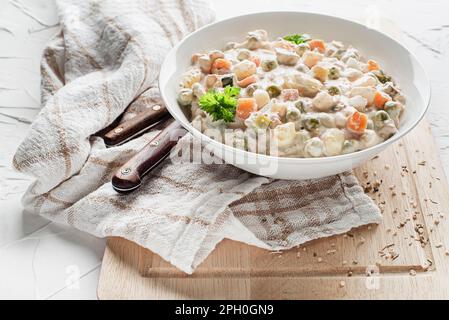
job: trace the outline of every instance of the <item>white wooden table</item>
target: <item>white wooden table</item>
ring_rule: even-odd
[[[0,0],[0,218],[0,298],[61,299],[95,299],[99,272],[105,241],[51,222],[23,211],[19,199],[32,180],[13,171],[10,164],[17,145],[25,135],[29,124],[39,111],[39,65],[41,52],[47,40],[58,31],[56,12],[53,0]],[[431,78],[432,90],[432,101],[428,116],[437,141],[445,171],[449,174],[449,83],[446,79],[449,72],[449,19],[447,15],[449,2],[443,0],[415,1],[343,1],[321,0],[311,1],[277,0],[258,0],[250,1],[230,0],[224,1],[212,0],[219,19],[249,12],[277,9],[310,11],[331,14],[363,22],[375,27],[380,23],[397,24],[398,35],[404,44],[414,52],[423,63]]]

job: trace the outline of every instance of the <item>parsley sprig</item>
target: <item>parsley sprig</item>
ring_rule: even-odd
[[[283,36],[285,37],[282,39],[289,41],[293,43],[298,44],[304,43],[310,40],[310,36],[306,34],[294,34],[292,35]]]
[[[200,108],[212,116],[213,121],[216,121],[222,119],[226,122],[232,122],[234,119],[237,103],[236,97],[240,94],[240,88],[236,87],[226,86],[223,92],[211,89],[206,93],[199,99],[199,104]]]

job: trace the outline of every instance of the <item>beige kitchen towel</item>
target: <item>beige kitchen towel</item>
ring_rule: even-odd
[[[274,181],[247,173],[229,165],[219,164],[180,163],[169,158],[148,176],[139,190],[128,195],[118,194],[111,187],[110,180],[115,171],[149,141],[157,132],[150,132],[121,146],[106,149],[102,139],[94,135],[121,115],[128,106],[126,118],[144,108],[162,103],[157,86],[158,70],[168,50],[183,37],[197,28],[214,20],[214,14],[207,2],[202,0],[119,0],[89,1],[57,0],[61,31],[45,49],[42,64],[42,109],[18,149],[13,161],[14,168],[37,178],[23,197],[24,209],[101,237],[116,236],[124,237],[152,250],[185,272],[191,273],[224,237],[274,250],[287,249],[313,239],[345,232],[356,226],[380,221],[380,211],[365,194],[353,174],[347,173],[311,181]],[[181,140],[175,151],[184,150],[193,143],[189,134]]]

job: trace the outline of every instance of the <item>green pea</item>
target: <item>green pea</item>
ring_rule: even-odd
[[[274,98],[280,95],[281,93],[281,88],[279,86],[275,85],[271,85],[267,87],[266,90],[268,93],[270,97],[270,98]]]
[[[339,78],[340,76],[340,72],[338,68],[336,67],[331,67],[329,70],[328,78],[331,80],[335,80]]]
[[[335,86],[332,86],[328,88],[328,93],[333,96],[336,95],[340,94],[340,90],[339,88]]]
[[[297,101],[296,101],[294,105],[295,105],[295,106],[301,113],[305,113],[305,105],[303,101],[299,100]]]
[[[320,123],[319,119],[313,116],[308,116],[303,119],[303,124],[304,128],[310,131],[318,128],[320,124]]]
[[[373,72],[374,74],[381,83],[384,84],[388,82],[391,82],[392,78],[384,73],[382,70],[378,70]]]
[[[259,89],[259,85],[254,83],[250,85],[246,88],[246,94],[251,97],[252,97],[254,92],[255,92],[255,90]]]
[[[373,122],[375,127],[377,128],[381,128],[385,125],[385,121],[389,120],[391,119],[389,115],[386,111],[382,110],[380,110],[376,112],[373,118]]]
[[[300,56],[301,56],[308,50],[310,50],[310,48],[309,44],[305,43],[300,43],[296,48],[296,53]]]
[[[384,109],[388,114],[391,118],[399,118],[400,114],[402,110],[401,104],[395,101],[387,101],[384,106]]]
[[[277,60],[273,59],[263,59],[261,63],[261,69],[262,67],[263,71],[268,72],[278,67],[278,65]]]
[[[342,154],[346,154],[355,152],[355,144],[353,140],[345,140],[343,144],[342,150]]]
[[[301,113],[299,109],[290,107],[287,111],[286,116],[287,123],[288,122],[292,122],[297,121],[300,117]]]

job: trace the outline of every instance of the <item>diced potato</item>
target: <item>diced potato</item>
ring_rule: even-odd
[[[362,144],[363,148],[368,148],[373,146],[381,142],[383,140],[381,139],[380,139],[374,130],[366,129],[365,131],[360,138],[360,143]]]
[[[277,61],[281,64],[289,66],[294,66],[299,61],[300,57],[299,55],[294,52],[281,48],[276,48],[275,50],[277,58]]]
[[[384,122],[384,126],[381,128],[377,129],[377,133],[381,138],[386,139],[390,138],[393,135],[397,132],[397,129],[392,119],[390,119]]]
[[[314,137],[314,138],[308,140],[305,145],[304,149],[304,153],[306,157],[319,157],[323,155],[324,149],[324,144],[322,140],[318,137]]]
[[[359,70],[352,68],[347,68],[344,73],[344,75],[348,80],[353,81],[354,81],[362,77],[364,73]]]
[[[253,96],[256,102],[257,108],[260,109],[266,105],[271,100],[267,91],[262,89],[258,89],[254,91]]]
[[[353,86],[358,87],[372,87],[376,86],[377,82],[375,78],[371,76],[366,75],[358,79],[353,82]]]
[[[251,52],[247,49],[243,49],[245,48],[238,50],[237,59],[240,61],[242,61],[250,58],[251,54]]]
[[[206,92],[203,86],[199,83],[194,83],[192,87],[193,95],[198,98],[199,98],[206,93]]]
[[[255,74],[250,76],[249,76],[239,81],[237,81],[237,85],[242,88],[245,88],[254,83],[257,82],[257,78]]]
[[[365,109],[367,105],[368,101],[366,98],[360,95],[358,95],[351,97],[348,101],[349,105],[350,105],[356,109],[361,112],[365,112]]]
[[[211,50],[213,51],[209,52],[209,57],[212,62],[217,59],[219,58],[223,58],[225,57],[223,52],[219,50]]]
[[[321,82],[305,74],[299,73],[294,74],[286,75],[284,77],[284,87],[289,88],[298,89],[300,95],[307,97],[314,97],[320,90],[324,86]]]
[[[349,46],[341,57],[341,60],[346,63],[350,58],[352,58],[356,60],[358,60],[360,59],[360,55],[359,51],[355,48],[351,46]]]
[[[344,128],[346,126],[347,116],[342,112],[337,112],[334,117],[335,121],[335,124],[337,128]]]
[[[201,55],[198,59],[198,64],[202,72],[207,74],[210,73],[212,65],[212,62],[209,56],[207,55]]]
[[[335,102],[332,96],[328,93],[324,91],[320,91],[313,100],[312,102],[314,106],[317,110],[325,112],[330,110],[335,104]]]
[[[321,112],[323,113],[317,113],[317,117],[321,125],[328,128],[335,128],[336,126],[334,116],[328,113]]]
[[[314,78],[315,78],[323,82],[327,81],[329,73],[329,70],[325,67],[319,64],[313,66],[311,70],[313,74]]]
[[[245,48],[252,50],[256,50],[263,46],[263,42],[267,40],[267,32],[264,30],[254,30],[256,31],[248,32],[246,41],[244,44]]]
[[[290,122],[281,125],[279,125],[273,130],[274,132],[274,137],[276,140],[279,147],[282,148],[288,146],[290,146],[294,141],[296,131],[294,123]]]
[[[238,80],[241,80],[250,76],[256,73],[256,64],[248,60],[243,60],[237,64],[233,67],[233,71],[235,74]]]
[[[346,65],[349,68],[351,68],[362,71],[360,69],[360,62],[354,58],[351,57],[347,60]]]
[[[210,74],[205,77],[205,84],[208,89],[215,87],[215,84],[218,82],[220,82],[218,76],[214,74]]]
[[[353,97],[359,95],[363,97],[367,100],[368,105],[371,105],[373,102],[376,91],[374,88],[370,87],[354,87],[350,90],[349,95],[351,97]]]
[[[312,51],[308,51],[304,53],[302,57],[304,63],[307,67],[311,68],[323,59],[324,55],[318,52]]]
[[[296,49],[296,53],[300,56],[302,56],[306,51],[310,50],[310,46],[306,43],[301,43],[297,45]]]
[[[193,100],[193,93],[192,89],[186,88],[184,88],[179,91],[177,101],[178,101],[180,105],[185,106],[191,105]]]
[[[285,103],[275,102],[276,103],[272,103],[271,107],[271,111],[274,112],[278,113],[280,117],[284,117],[286,115],[286,111],[288,106],[289,105]]]
[[[324,154],[327,156],[333,156],[341,154],[343,146],[343,144],[345,140],[345,135],[343,131],[339,129],[333,128],[326,130],[321,136],[324,146]]]

